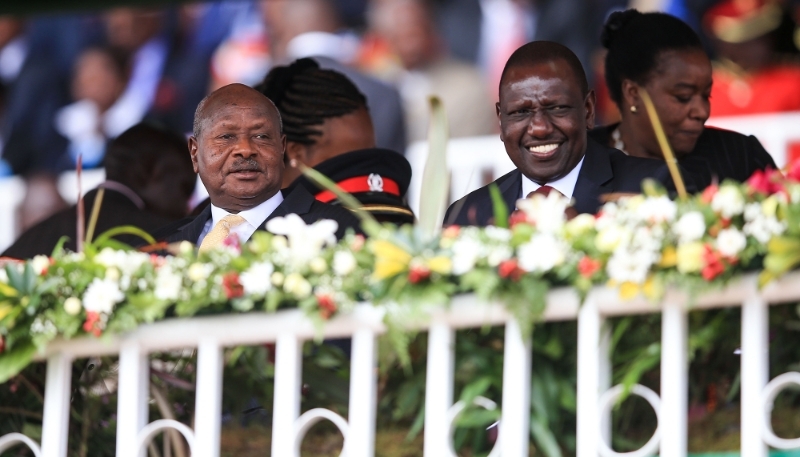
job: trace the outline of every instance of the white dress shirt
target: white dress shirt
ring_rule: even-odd
[[[272,213],[283,201],[283,194],[279,191],[273,197],[253,208],[237,213],[245,219],[245,222],[235,227],[231,227],[231,233],[236,234],[242,243],[248,240],[252,235],[265,221]],[[211,204],[211,210],[212,218],[208,220],[197,241],[197,245],[199,246],[207,234],[220,220],[229,215],[232,214],[223,209]]]
[[[526,198],[530,193],[535,191],[544,185],[550,186],[568,198],[572,198],[578,178],[584,159],[583,157],[578,164],[565,176],[557,180],[541,185],[528,178],[523,173],[522,178],[522,198]]]

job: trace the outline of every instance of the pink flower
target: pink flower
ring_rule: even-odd
[[[713,199],[714,195],[718,192],[719,188],[718,184],[712,184],[705,189],[702,193],[700,198],[702,202],[706,204],[710,204]]]
[[[240,253],[241,251],[241,244],[238,234],[232,233],[223,240],[223,245],[227,247],[231,248]]]
[[[417,284],[429,278],[431,273],[427,267],[421,266],[413,266],[410,270],[408,275],[408,279],[411,284]]]
[[[701,273],[704,279],[708,281],[714,279],[725,271],[725,265],[721,254],[715,251],[710,245],[706,244],[704,247],[703,257],[705,265]]]
[[[774,170],[768,167],[764,170],[756,170],[746,182],[752,191],[763,193],[769,195],[784,191],[783,185],[779,182],[782,177],[781,171]]]
[[[102,326],[103,324],[99,313],[89,311],[87,314],[86,320],[83,325],[83,329],[88,333],[92,333],[96,337],[100,337],[102,333]]]
[[[519,281],[523,274],[524,274],[524,270],[520,268],[516,259],[511,259],[500,263],[498,267],[498,273],[500,277],[506,279],[510,279],[515,282]]]

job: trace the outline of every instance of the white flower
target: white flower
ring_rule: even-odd
[[[326,260],[320,257],[313,258],[309,264],[311,271],[317,274],[321,274],[325,272],[328,266]]]
[[[93,259],[98,263],[108,268],[114,267],[118,268],[123,275],[132,275],[143,265],[149,262],[150,258],[149,255],[140,252],[116,250],[109,248],[105,248]]]
[[[157,273],[155,281],[155,287],[154,294],[157,299],[164,300],[178,300],[182,286],[182,277],[174,272],[171,266],[167,265],[160,268]]]
[[[484,233],[488,239],[499,242],[506,243],[510,241],[511,237],[511,231],[508,229],[490,225],[484,228]],[[466,231],[469,229],[478,229],[475,227],[466,227],[461,230]]]
[[[706,226],[702,213],[695,211],[691,211],[682,216],[673,227],[673,230],[678,237],[678,242],[682,244],[692,242],[700,239],[705,234]]]
[[[511,247],[507,245],[499,245],[489,248],[489,252],[487,258],[487,264],[491,267],[496,267],[502,262],[511,258],[513,254]]]
[[[263,296],[272,288],[271,277],[274,271],[274,266],[269,262],[264,261],[252,264],[249,268],[240,275],[239,280],[243,287],[245,294]]]
[[[676,217],[677,209],[677,205],[666,196],[648,198],[636,208],[636,212],[640,220],[652,223],[670,222]]]
[[[288,293],[293,295],[298,299],[302,299],[308,297],[310,294],[312,289],[310,283],[298,273],[293,273],[288,275],[285,279],[283,288]]]
[[[743,228],[744,233],[750,236],[752,236],[761,243],[765,244],[774,236],[782,234],[786,229],[786,223],[779,221],[774,217],[761,216],[756,218],[750,222],[746,223]]]
[[[478,260],[483,254],[484,248],[480,241],[472,236],[465,236],[456,240],[453,244],[452,249],[453,253],[452,262],[452,273],[456,275],[462,275],[472,270],[475,266]]]
[[[125,296],[121,291],[117,282],[112,280],[95,278],[90,284],[85,292],[82,300],[84,308],[87,312],[92,312],[109,314],[113,309],[114,305],[124,300]]]
[[[731,185],[723,185],[712,199],[711,204],[712,209],[726,219],[730,219],[735,216],[740,214],[744,211],[745,205],[745,199],[738,187]]]
[[[187,271],[187,275],[190,280],[194,282],[197,282],[205,280],[208,278],[213,270],[213,266],[205,264],[199,263],[194,263],[189,266]]]
[[[653,252],[644,250],[636,250],[630,251],[626,249],[617,249],[612,255],[608,262],[606,268],[609,278],[620,283],[627,282],[633,282],[639,284],[645,282],[649,270],[655,260],[655,255]]]
[[[595,217],[589,214],[578,214],[575,218],[574,218],[566,223],[565,229],[567,234],[568,235],[573,238],[577,238],[590,231],[595,225]]]
[[[620,244],[627,243],[631,236],[631,232],[628,228],[620,226],[606,225],[597,235],[595,239],[595,246],[602,252],[609,253],[614,251]]]
[[[113,267],[111,267],[106,270],[105,275],[106,278],[111,280],[114,281],[119,281],[120,279],[120,272],[117,268]]]
[[[30,331],[34,334],[45,334],[54,335],[57,333],[57,329],[53,322],[49,320],[42,320],[41,316],[40,316],[35,318],[35,319],[31,325]]]
[[[319,255],[323,247],[327,245],[332,245],[336,243],[335,233],[338,227],[338,223],[331,220],[320,220],[308,226],[297,214],[290,214],[284,217],[277,217],[267,222],[266,229],[274,234],[283,235],[288,238],[289,254],[289,260],[295,268],[301,267]]]
[[[720,231],[717,237],[716,244],[717,250],[724,256],[732,258],[737,256],[746,246],[746,238],[738,229],[731,227]]]
[[[77,315],[82,309],[82,304],[80,299],[76,297],[68,297],[65,301],[63,306],[68,315]]]
[[[530,272],[546,272],[563,263],[565,259],[565,253],[557,239],[551,234],[540,233],[533,236],[529,242],[522,245],[518,248],[519,265],[521,269]]]
[[[570,205],[571,200],[557,192],[550,192],[546,197],[540,194],[536,194],[529,198],[521,199],[517,201],[517,207],[525,213],[527,220],[534,224],[539,232],[554,233],[562,228],[566,219],[565,212],[566,208]]]
[[[6,269],[4,268],[0,268],[0,282],[7,284],[9,280]]]
[[[277,271],[272,274],[270,279],[271,279],[272,284],[278,287],[280,287],[284,282],[285,278],[283,274],[284,273],[278,272]]]
[[[31,261],[31,266],[34,271],[38,276],[45,273],[50,264],[50,260],[47,256],[41,255],[35,255]]]
[[[195,247],[191,242],[187,241],[181,241],[179,244],[178,248],[180,253],[186,255],[190,254],[194,252]]]
[[[333,269],[336,275],[341,276],[345,276],[353,272],[357,265],[355,257],[349,251],[339,251],[334,254],[333,261]]]

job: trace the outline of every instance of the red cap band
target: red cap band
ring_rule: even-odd
[[[375,192],[381,192],[390,194],[400,197],[399,185],[394,180],[375,174],[371,174],[368,176],[360,176],[347,179],[337,183],[337,186],[343,191],[350,193]],[[327,203],[336,199],[335,193],[326,190],[316,194],[315,199],[321,202]]]

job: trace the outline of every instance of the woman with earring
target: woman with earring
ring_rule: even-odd
[[[640,94],[645,90],[652,100],[669,143],[684,170],[703,177],[702,187],[727,179],[743,181],[750,177],[754,171],[776,166],[772,158],[755,137],[704,126],[710,114],[710,95],[712,84],[712,70],[710,61],[697,35],[687,24],[672,16],[662,13],[642,13],[634,9],[613,13],[605,24],[601,38],[602,44],[608,51],[605,62],[605,75],[609,93],[621,112],[621,123],[595,128],[589,135],[599,142],[621,150],[629,155],[663,160],[663,155]]]

